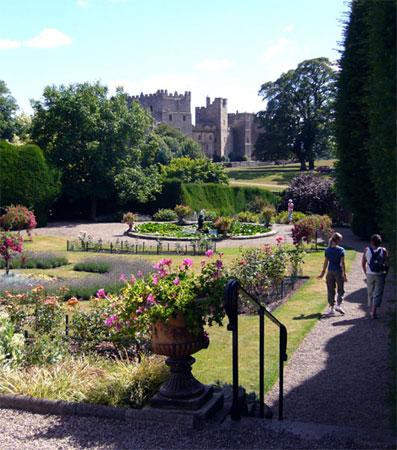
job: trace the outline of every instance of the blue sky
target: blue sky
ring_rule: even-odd
[[[228,98],[229,111],[257,111],[264,106],[257,94],[262,82],[276,79],[282,72],[295,67],[302,60],[322,56],[336,60],[342,35],[341,21],[348,8],[344,0],[0,0],[0,79],[5,81],[23,111],[30,113],[29,99],[40,99],[44,86],[98,80],[113,89],[121,84],[129,94],[149,93],[159,89],[192,91],[192,106],[204,105],[206,96]]]

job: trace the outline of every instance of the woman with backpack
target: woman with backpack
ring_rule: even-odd
[[[387,250],[383,247],[381,247],[382,241],[380,234],[375,234],[371,236],[370,242],[370,246],[365,248],[362,259],[362,269],[367,278],[368,305],[370,308],[370,315],[373,319],[377,318],[377,309],[381,306],[386,277],[389,265],[389,256]]]
[[[328,246],[325,250],[325,256],[322,271],[318,278],[322,279],[327,270],[326,281],[329,307],[328,316],[334,316],[336,310],[344,316],[345,312],[341,305],[343,301],[345,291],[344,290],[344,283],[347,282],[345,263],[344,257],[345,255],[345,251],[343,247],[339,245],[344,237],[340,233],[334,232],[330,238]],[[335,291],[337,287],[337,303],[335,306]]]

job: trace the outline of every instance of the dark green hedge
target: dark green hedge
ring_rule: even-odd
[[[215,211],[223,215],[234,214],[248,209],[248,204],[257,197],[261,197],[268,203],[275,205],[279,202],[280,197],[267,190],[258,188],[231,186],[213,183],[182,183],[175,180],[165,182],[162,194],[150,205],[151,209],[168,208],[174,208],[176,204],[182,203],[191,207],[194,211],[198,211],[202,209],[209,211]]]
[[[12,145],[5,141],[0,141],[0,207],[4,207],[12,204],[21,204],[33,210],[35,214],[39,225],[43,225],[47,222],[48,211],[60,191],[60,185],[58,173],[48,165],[41,149],[37,146],[32,144],[20,145]]]

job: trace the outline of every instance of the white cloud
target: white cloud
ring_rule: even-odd
[[[289,24],[287,25],[286,25],[283,29],[284,32],[288,33],[292,33],[294,29],[294,25],[293,24]]]
[[[90,5],[90,0],[77,0],[76,3],[77,6],[83,8],[84,8]]]
[[[50,28],[45,28],[36,36],[30,39],[23,42],[24,46],[36,48],[55,48],[57,47],[71,44],[72,40],[69,36],[62,32],[56,29]]]
[[[260,58],[261,62],[266,64],[279,57],[282,55],[284,56],[294,50],[294,42],[286,38],[283,37],[268,45],[263,53]]]
[[[0,49],[13,49],[17,48],[21,46],[21,42],[20,42],[16,40],[12,40],[4,39],[5,40],[0,40]]]
[[[225,58],[223,59],[215,59],[207,58],[209,59],[204,59],[195,65],[196,70],[211,72],[216,72],[228,70],[234,66],[234,62],[230,60]]]

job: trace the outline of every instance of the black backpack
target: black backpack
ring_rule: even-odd
[[[371,272],[378,273],[383,272],[387,272],[387,267],[385,259],[385,253],[384,249],[380,246],[377,250],[373,250],[370,246],[369,249],[371,253],[371,258],[369,262],[369,267],[371,271]]]

